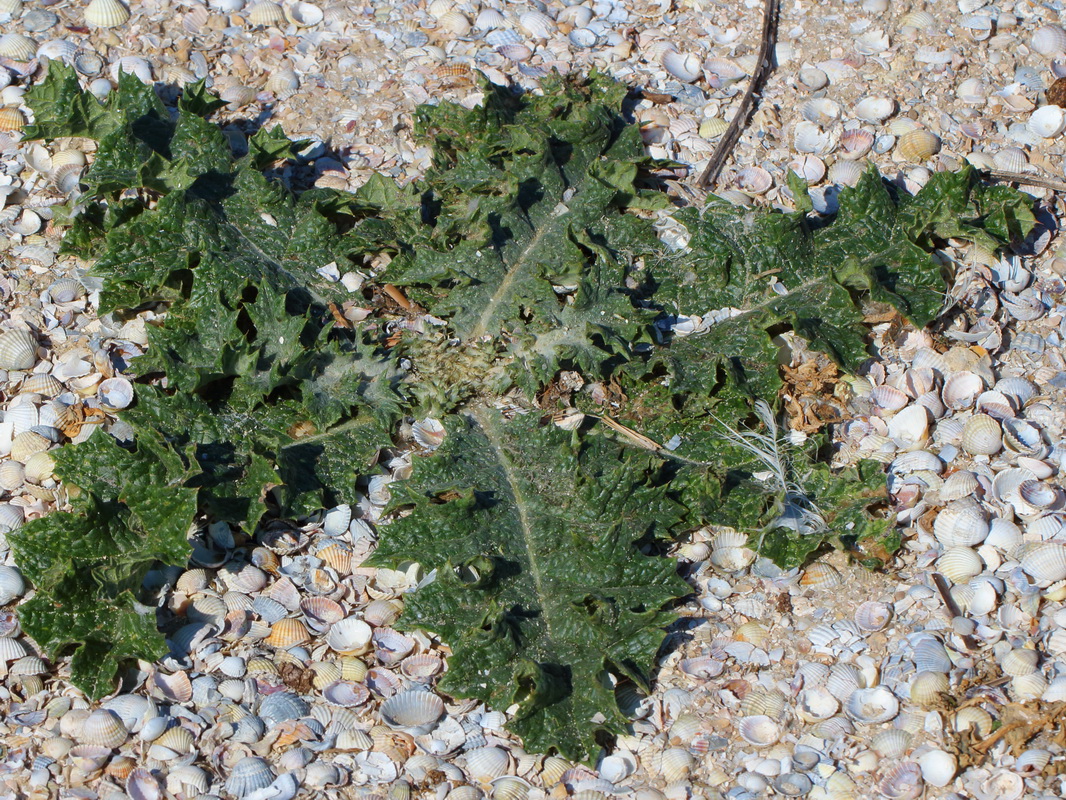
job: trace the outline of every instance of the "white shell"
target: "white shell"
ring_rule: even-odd
[[[1060,135],[1066,127],[1066,111],[1058,106],[1049,105],[1038,108],[1031,114],[1027,124],[1029,130],[1038,136],[1049,139]]]
[[[955,756],[943,750],[935,749],[926,752],[917,759],[921,774],[926,783],[938,787],[947,786],[952,780],[958,770],[958,763]]]
[[[854,619],[859,628],[865,631],[879,631],[886,627],[892,616],[892,606],[886,603],[875,601],[866,601],[858,606],[854,615]]]
[[[327,644],[338,653],[357,655],[367,650],[370,644],[373,632],[370,626],[363,621],[355,617],[348,617],[331,626],[326,638]]]
[[[288,20],[298,27],[310,27],[321,23],[324,17],[322,9],[313,4],[305,2],[297,2],[285,7],[285,15]]]
[[[860,120],[876,124],[882,123],[895,112],[896,104],[892,98],[874,96],[865,98],[859,101],[854,108],[855,114]]]
[[[133,385],[130,381],[122,377],[116,377],[103,380],[98,386],[98,396],[104,409],[120,410],[126,408],[132,403],[134,395]]]
[[[934,524],[934,533],[937,539],[944,547],[975,546],[984,541],[991,527],[979,504],[969,501],[965,498],[949,505],[938,514]]]
[[[86,718],[81,730],[80,739],[83,743],[111,748],[116,748],[123,744],[128,737],[129,732],[123,721],[115,712],[104,709],[94,711]]]
[[[1022,569],[1040,583],[1052,583],[1066,579],[1066,546],[1056,542],[1040,542],[1027,547],[1020,561]]]
[[[975,414],[967,420],[963,428],[961,443],[964,449],[972,455],[992,455],[1000,451],[1003,444],[1003,431],[998,421],[987,414]]]
[[[1044,25],[1037,29],[1033,34],[1030,42],[1033,49],[1038,53],[1045,56],[1054,56],[1066,53],[1066,30],[1056,25]]]
[[[518,19],[518,26],[533,39],[546,39],[551,37],[557,27],[555,22],[549,15],[533,10],[522,13]]]
[[[897,716],[899,712],[899,701],[887,687],[878,686],[867,689],[858,689],[849,697],[844,706],[845,713],[852,719],[863,724],[872,724],[886,722]]]
[[[35,337],[30,331],[23,329],[13,329],[0,333],[0,369],[17,370],[29,370],[37,363],[37,343]]]
[[[19,62],[27,62],[35,57],[37,50],[37,43],[31,38],[19,33],[7,33],[0,36],[0,56]]]
[[[0,605],[5,605],[22,596],[26,590],[26,586],[21,574],[15,567],[6,566],[0,566]]]
[[[247,756],[238,761],[231,769],[225,785],[227,791],[240,798],[271,785],[274,780],[274,773],[269,763],[264,759],[252,756]]]
[[[980,574],[983,568],[983,563],[979,555],[973,550],[967,547],[958,546],[946,549],[936,562],[938,570],[953,583],[962,584],[967,582],[976,575]]]
[[[90,27],[101,28],[109,28],[121,26],[130,18],[130,11],[118,0],[92,0],[85,9],[84,16],[86,24]]]
[[[466,760],[467,770],[472,777],[483,782],[487,782],[504,774],[508,769],[510,762],[510,758],[506,750],[500,747],[492,746],[485,746],[470,750],[466,754]]]
[[[803,103],[800,109],[801,114],[805,120],[816,124],[820,127],[824,128],[839,120],[842,112],[841,107],[838,103],[828,98],[823,97],[819,98],[813,98]]]
[[[920,446],[928,439],[929,421],[929,414],[925,407],[918,405],[911,405],[897,413],[888,423],[888,436],[895,441],[898,447],[903,450],[911,450]],[[837,162],[834,167],[842,163],[853,163],[851,162]]]
[[[836,146],[840,133],[834,129],[824,132],[814,123],[805,120],[797,123],[794,130],[793,143],[798,152],[825,155],[831,152]]]
[[[909,732],[898,728],[888,728],[877,733],[870,739],[870,746],[885,759],[897,759],[903,756],[908,750],[913,737]]]
[[[737,729],[741,737],[750,744],[756,747],[769,747],[778,741],[782,732],[777,722],[765,715],[755,715],[740,718]]]
[[[422,735],[428,733],[433,729],[444,712],[444,704],[441,698],[430,691],[408,690],[394,695],[383,703],[380,709],[382,720],[390,727],[403,730],[413,735]]]
[[[680,53],[675,51],[664,53],[661,64],[668,73],[679,80],[685,82],[691,82],[697,80],[702,74],[702,67],[700,58],[693,54]]]

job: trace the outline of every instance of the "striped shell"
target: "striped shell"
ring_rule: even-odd
[[[0,334],[0,369],[19,370],[29,370],[37,363],[37,340],[30,331],[23,329],[11,329]]]
[[[0,57],[8,58],[16,62],[28,62],[35,57],[37,50],[37,43],[30,37],[17,33],[0,34]]]
[[[390,727],[405,731],[414,735],[422,735],[433,729],[444,712],[444,704],[441,698],[432,692],[419,690],[409,690],[396,694],[384,702],[380,708],[382,720]]]
[[[20,109],[13,107],[4,107],[0,109],[0,132],[16,132],[21,130],[26,123],[26,119]]]
[[[285,16],[283,8],[277,3],[268,1],[259,2],[252,6],[248,11],[248,21],[254,26],[264,26],[279,25],[285,22]]]
[[[117,748],[125,742],[129,733],[123,721],[115,712],[104,709],[99,709],[89,714],[81,729],[80,739],[83,743],[111,748]]]
[[[270,764],[264,759],[253,756],[247,756],[238,761],[232,768],[225,784],[226,790],[240,798],[269,786],[273,783],[275,776]]]
[[[926,129],[916,129],[903,134],[899,137],[896,147],[901,156],[907,161],[924,161],[940,151],[941,140],[936,135]]]
[[[84,16],[87,26],[95,28],[111,28],[123,25],[130,18],[130,11],[118,0],[92,0],[85,9]]]

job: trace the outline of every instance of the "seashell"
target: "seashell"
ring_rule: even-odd
[[[1066,54],[1066,30],[1056,25],[1043,25],[1033,32],[1030,42],[1033,50],[1044,56],[1057,56]]]
[[[698,80],[703,73],[701,59],[696,55],[689,53],[682,53],[672,50],[662,56],[661,63],[664,69],[675,78],[686,83]]]
[[[894,760],[902,757],[908,750],[913,737],[909,732],[898,728],[890,728],[877,732],[870,740],[870,745],[882,758]]]
[[[819,721],[831,718],[839,709],[840,703],[826,687],[820,686],[805,688],[798,697],[798,704],[796,708],[797,715],[807,722]]]
[[[9,227],[13,232],[24,236],[28,236],[37,233],[41,228],[43,222],[39,215],[30,209],[24,209],[18,217]]]
[[[240,798],[270,786],[274,782],[275,775],[269,763],[264,759],[253,756],[246,756],[234,764],[226,781],[225,786],[226,790]]]
[[[392,625],[399,617],[402,611],[402,604],[396,600],[379,599],[370,602],[363,610],[363,620],[374,627],[383,627]]]
[[[981,486],[974,472],[966,470],[960,470],[948,476],[939,490],[940,500],[949,502],[973,496]],[[972,513],[978,513],[975,508]]]
[[[97,389],[97,394],[101,402],[102,407],[109,410],[120,410],[126,408],[133,402],[134,392],[132,383],[121,376],[102,380]]]
[[[796,150],[802,153],[809,153],[819,155],[826,155],[834,150],[839,139],[839,132],[835,128],[825,132],[814,123],[805,120],[798,123],[795,127],[793,137],[793,143]]]
[[[916,129],[899,135],[896,147],[902,158],[908,161],[925,161],[939,152],[941,143],[939,137],[926,129]]]
[[[123,25],[130,18],[130,11],[118,0],[91,0],[84,12],[84,18],[87,25],[94,28],[111,28]]]
[[[274,724],[289,720],[299,719],[307,715],[310,710],[310,705],[298,695],[292,692],[282,691],[264,697],[258,708],[258,715],[269,723]]]
[[[892,98],[872,96],[861,100],[856,104],[854,111],[857,118],[870,123],[880,124],[893,114],[896,109],[896,103]]]
[[[178,754],[187,754],[193,752],[195,745],[195,740],[192,733],[189,729],[179,726],[175,726],[168,729],[153,741],[153,747],[163,748]]]
[[[227,87],[221,91],[219,98],[227,103],[227,107],[232,110],[242,108],[256,101],[258,94],[257,90],[248,86],[238,84]]]
[[[192,686],[187,674],[182,670],[169,675],[155,671],[151,680],[154,687],[165,699],[178,703],[188,703],[192,697]]]
[[[975,414],[967,420],[963,428],[961,443],[964,450],[973,455],[992,455],[1000,451],[1003,444],[1003,429],[997,420],[986,414]]]
[[[117,83],[122,73],[131,74],[143,83],[151,85],[153,81],[152,64],[143,58],[134,56],[126,56],[115,61],[111,64],[110,71],[113,80]]]
[[[876,601],[866,601],[858,606],[854,614],[855,623],[862,630],[872,632],[884,629],[892,617],[893,608],[889,604]]]
[[[475,27],[480,30],[485,31],[489,31],[503,27],[506,23],[506,19],[501,12],[497,9],[489,7],[483,7],[479,12],[475,20]]]
[[[523,12],[518,19],[518,27],[533,39],[549,39],[556,30],[556,22],[549,16],[539,11],[533,11]]]
[[[433,729],[444,712],[444,704],[440,697],[429,691],[409,690],[394,695],[383,703],[380,710],[383,722],[391,728],[402,730],[413,735],[422,735],[428,733]]]
[[[1029,674],[1015,677],[1011,680],[1010,689],[1013,696],[1021,701],[1036,700],[1046,691],[1048,684],[1047,680],[1040,672],[1034,672]]]
[[[950,671],[953,665],[942,643],[938,640],[929,636],[924,636],[914,645],[913,658],[917,671],[946,672]]]
[[[949,691],[950,687],[948,676],[942,672],[922,671],[917,674],[911,683],[910,692],[910,699],[920,706],[927,707],[937,703],[945,692]]]
[[[695,761],[687,749],[678,747],[672,747],[665,750],[660,757],[660,773],[669,784],[686,779],[695,765]]]
[[[497,52],[509,60],[519,63],[529,60],[532,56],[533,50],[525,44],[508,44],[496,48]]]
[[[114,749],[122,745],[129,735],[124,722],[116,713],[105,708],[99,708],[85,718],[79,738],[85,745],[96,745],[101,747]]]
[[[1028,505],[1041,511],[1061,506],[1061,495],[1057,487],[1034,479],[1030,479],[1022,482],[1019,487],[1019,493],[1022,500]]]
[[[0,463],[0,489],[10,492],[17,490],[24,484],[25,480],[24,466],[20,462],[9,460]]]
[[[779,776],[774,781],[774,787],[777,792],[785,796],[792,797],[799,797],[807,795],[811,791],[813,784],[809,777],[803,774],[794,772],[790,772]]]
[[[73,164],[69,164],[56,169],[52,176],[52,183],[62,194],[70,194],[78,190],[80,185],[83,168]]]
[[[937,569],[954,584],[963,584],[982,572],[983,563],[979,555],[969,547],[957,546],[947,548],[936,561]]]
[[[805,569],[800,579],[800,583],[805,586],[824,588],[831,588],[842,584],[843,579],[838,570],[831,565],[824,562],[814,562]]]
[[[823,97],[809,99],[801,105],[800,112],[804,119],[824,128],[839,120],[841,116],[841,106],[833,100]]]
[[[750,716],[765,715],[775,719],[780,718],[784,712],[788,701],[780,691],[755,688],[742,699],[740,710],[741,716]]]
[[[369,690],[363,684],[350,681],[338,680],[329,684],[322,690],[324,699],[331,705],[347,708],[358,706],[366,702],[370,696]]]
[[[918,762],[922,777],[926,783],[936,787],[943,787],[948,785],[953,779],[958,770],[958,763],[955,756],[943,750],[934,749],[926,752],[918,758]]]
[[[24,463],[34,454],[48,449],[51,444],[49,440],[33,431],[26,431],[15,436],[12,441],[11,446],[10,457],[14,460]]]
[[[79,745],[70,749],[68,754],[70,763],[77,769],[85,773],[90,774],[102,769],[112,755],[111,748],[94,745]]]
[[[1003,444],[1013,452],[1040,458],[1047,452],[1043,444],[1041,433],[1039,428],[1031,422],[1015,418],[1003,420],[1002,427]]]
[[[1014,411],[1010,399],[1005,395],[997,391],[986,391],[979,395],[975,404],[975,411],[987,414],[999,420],[1007,419],[1014,416]]]
[[[760,167],[744,167],[738,174],[738,185],[740,189],[751,194],[762,194],[771,188],[773,184],[773,179],[769,172]]]
[[[943,546],[948,548],[960,546],[969,547],[978,545],[985,540],[990,529],[990,525],[979,504],[968,502],[966,497],[950,504],[939,513],[934,523],[934,535]]]
[[[7,673],[14,676],[34,676],[44,674],[48,672],[48,667],[44,660],[37,656],[31,655],[27,655],[15,660],[10,666]]]
[[[441,29],[449,32],[461,37],[470,33],[472,26],[468,17],[460,11],[452,10],[442,15],[438,20],[438,24]]]
[[[889,721],[899,714],[899,701],[891,691],[885,686],[877,686],[867,689],[856,689],[844,703],[844,711],[851,719],[863,724],[874,724]]]
[[[943,471],[944,465],[938,456],[926,450],[916,450],[898,455],[890,464],[890,470],[895,474],[900,475],[918,472],[930,472],[937,474]]]
[[[863,129],[850,129],[843,132],[840,141],[841,148],[839,156],[845,161],[837,162],[842,170],[847,170],[849,180],[843,181],[837,180],[848,185],[855,185],[864,170],[863,164],[852,163],[862,158],[870,151],[876,139],[873,134]],[[852,166],[843,166],[847,164],[852,164]]]
[[[23,468],[23,472],[25,480],[33,484],[39,485],[52,478],[54,473],[55,462],[51,455],[46,452],[40,452],[33,455],[27,459]],[[19,463],[17,462],[5,462],[8,463]]]
[[[300,86],[300,82],[296,72],[290,69],[283,69],[271,73],[268,77],[264,88],[269,91],[279,98],[286,99],[292,96]]]
[[[1034,777],[1042,772],[1047,766],[1051,758],[1051,754],[1048,750],[1033,748],[1025,751],[1019,755],[1015,762],[1013,769],[1015,772],[1025,777]]]
[[[825,87],[829,81],[827,74],[820,68],[808,65],[804,65],[798,72],[799,81],[811,92],[819,91]]]
[[[837,663],[831,669],[826,681],[826,687],[834,697],[844,703],[860,686],[861,677],[859,671],[854,665],[845,663]]]
[[[466,751],[466,762],[467,772],[477,781],[485,783],[503,775],[508,769],[510,762],[510,758],[506,750],[500,747],[492,746],[484,746]]]
[[[897,445],[902,450],[915,450],[928,440],[929,418],[926,407],[918,405],[912,405],[900,411],[888,423],[888,435]]]
[[[332,625],[326,637],[327,644],[336,652],[344,654],[358,655],[368,650],[370,645],[373,633],[371,627],[361,620],[354,617],[347,617]]]
[[[1036,135],[1046,139],[1054,138],[1063,132],[1066,127],[1066,110],[1056,105],[1049,105],[1038,108],[1031,114],[1027,123],[1028,129]]]
[[[820,721],[811,726],[810,733],[815,737],[829,741],[834,741],[854,733],[854,727],[850,720],[842,716],[835,716],[826,720]]]
[[[987,736],[992,732],[993,720],[990,714],[982,708],[974,706],[968,706],[958,710],[953,719],[953,729],[959,732],[973,730],[982,738]]]
[[[99,709],[90,713],[85,720],[78,738],[85,744],[94,745],[114,749],[122,745],[128,737],[129,733],[123,721],[115,712],[104,709]]]
[[[206,794],[210,786],[211,781],[210,776],[204,769],[193,765],[186,765],[170,769],[167,773],[167,789],[173,793],[178,792],[187,793],[190,789],[192,794]]]
[[[30,331],[23,329],[11,329],[0,334],[0,369],[15,370],[29,370],[37,363],[37,340]]]
[[[35,57],[37,50],[37,43],[31,38],[19,33],[7,33],[0,36],[0,56],[16,62],[29,62]]]
[[[305,2],[297,2],[284,7],[284,13],[289,22],[298,27],[311,27],[322,22],[324,17],[323,11],[317,6],[311,3]]]
[[[374,746],[374,742],[366,732],[360,730],[352,729],[339,732],[337,737],[335,747],[340,750],[369,750]]]
[[[782,732],[780,726],[771,717],[764,715],[755,715],[741,718],[737,724],[737,731],[744,740],[755,747],[769,747],[778,741]]]
[[[446,434],[443,424],[438,420],[428,417],[411,424],[411,436],[419,446],[428,450],[434,450],[442,444]]]
[[[265,0],[255,4],[248,9],[247,18],[250,24],[255,27],[264,26],[276,26],[285,23],[285,14],[283,8],[277,3]]]
[[[1012,649],[1000,661],[1001,668],[1004,673],[1013,677],[1027,675],[1036,671],[1040,655],[1035,650],[1025,649]]]
[[[973,372],[967,371],[961,371],[953,374],[947,378],[941,393],[944,404],[949,408],[955,410],[965,409],[973,406],[977,398],[984,389],[984,384],[981,378]]]
[[[342,785],[346,779],[346,775],[340,767],[333,763],[313,762],[306,765],[304,782],[308,787],[319,790],[329,787]]]
[[[12,107],[0,107],[0,132],[16,132],[21,130],[26,123],[26,119],[22,112],[18,108]]]
[[[344,608],[338,603],[328,598],[322,597],[309,597],[301,601],[300,607],[311,626],[317,629],[322,630],[344,618]]]
[[[282,649],[293,647],[307,641],[310,637],[306,626],[299,619],[287,618],[279,621],[272,626],[270,634],[263,642],[269,646]]]

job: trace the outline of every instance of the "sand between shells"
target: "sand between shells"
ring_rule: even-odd
[[[620,697],[634,716],[633,730],[593,770],[524,751],[503,729],[506,715],[432,691],[449,655],[437,641],[391,628],[419,573],[362,568],[391,479],[410,467],[401,455],[358,496],[295,529],[271,530],[237,547],[224,529],[203,529],[191,568],[156,573],[154,585],[166,610],[171,656],[140,671],[120,695],[92,705],[61,681],[67,665],[45,663],[18,628],[17,604],[27,589],[15,569],[0,568],[3,757],[0,778],[15,796],[284,798],[299,795],[455,798],[756,797],[769,793],[813,797],[1060,797],[1063,793],[1062,710],[1066,705],[1066,535],[1063,492],[1063,262],[1051,248],[1061,206],[1048,194],[1040,228],[1011,255],[951,243],[940,255],[955,267],[957,308],[935,336],[885,323],[874,331],[879,360],[851,385],[851,419],[838,427],[838,464],[872,456],[886,462],[891,498],[909,537],[892,577],[866,574],[833,559],[787,574],[756,558],[731,531],[700,530],[677,550],[698,593],[676,633],[652,697]],[[19,143],[22,93],[43,58],[69,59],[103,97],[119,70],[176,84],[209,75],[235,118],[226,130],[236,142],[244,135],[237,118],[269,110],[292,137],[332,138],[333,150],[310,151],[317,185],[352,188],[378,170],[402,179],[425,168],[429,152],[410,145],[408,116],[416,103],[447,96],[470,105],[480,98],[471,69],[531,86],[548,70],[603,67],[620,79],[676,96],[676,103],[636,105],[650,152],[702,169],[753,68],[759,8],[726,9],[707,3],[457,4],[445,1],[371,7],[215,0],[208,4],[36,3],[0,0],[0,225],[4,227],[0,361],[6,396],[0,431],[0,526],[8,530],[64,501],[47,451],[103,427],[122,435],[121,411],[133,398],[122,368],[144,348],[147,315],[122,325],[94,314],[98,284],[84,277],[84,264],[60,257],[50,208],[74,188],[88,158],[79,142]],[[784,10],[777,62],[761,107],[718,188],[735,203],[789,201],[783,178],[790,166],[810,181],[817,211],[832,210],[837,189],[856,180],[866,158],[913,191],[936,169],[974,165],[1061,176],[1063,115],[1051,89],[1066,72],[1063,21],[1049,8],[974,0],[930,10],[866,0]],[[419,420],[409,430],[412,449],[440,444],[439,424]],[[949,580],[949,605],[928,578],[933,569]],[[211,556],[220,546],[235,548],[223,564]]]

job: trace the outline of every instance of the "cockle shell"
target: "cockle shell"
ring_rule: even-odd
[[[536,10],[523,12],[518,19],[518,26],[533,39],[547,39],[554,33],[557,27],[555,21],[548,15]]]
[[[910,697],[912,701],[923,707],[930,706],[939,701],[943,693],[947,692],[950,687],[948,676],[942,672],[922,671],[917,674],[911,683],[910,692]]]
[[[52,456],[46,452],[39,452],[31,456],[26,460],[24,468],[24,476],[27,481],[33,484],[41,484],[53,477],[55,462]]]
[[[1029,649],[1011,649],[1002,659],[1000,663],[1001,668],[1004,673],[1013,677],[1031,674],[1036,671],[1039,658],[1037,651]]]
[[[933,749],[919,756],[917,761],[924,781],[932,786],[941,787],[947,786],[952,780],[958,770],[958,763],[955,756],[943,750]]]
[[[834,150],[839,140],[839,132],[835,127],[825,132],[815,123],[805,120],[798,123],[794,129],[793,144],[798,152],[820,155],[826,155]]]
[[[10,457],[14,460],[24,463],[34,454],[48,449],[52,443],[46,438],[33,431],[26,431],[15,436],[12,441],[11,446]]]
[[[369,691],[363,684],[350,681],[338,680],[329,684],[322,689],[324,699],[331,705],[347,708],[361,705],[369,699]]]
[[[871,632],[882,630],[892,618],[892,607],[886,603],[875,601],[866,601],[858,606],[855,612],[854,617],[856,624],[860,629]]]
[[[300,84],[299,78],[295,71],[288,69],[283,69],[271,73],[266,82],[265,88],[279,98],[286,99],[296,92]]]
[[[0,36],[0,57],[4,57],[16,62],[28,62],[36,56],[37,44],[32,38],[19,33],[7,33]]]
[[[285,22],[285,14],[283,8],[277,3],[265,0],[255,4],[248,10],[247,17],[251,25],[256,26],[274,26],[279,25]]]
[[[23,329],[12,329],[0,333],[0,369],[17,370],[29,370],[37,363],[37,340],[30,331]]]
[[[338,653],[356,655],[366,652],[369,648],[373,633],[371,627],[363,621],[354,617],[348,617],[332,625],[326,637],[327,644]]]
[[[974,706],[968,706],[958,710],[953,719],[953,726],[956,731],[961,732],[973,730],[982,738],[992,733],[993,720],[990,714],[982,708]]]
[[[840,709],[840,703],[825,686],[816,686],[804,689],[799,696],[796,711],[797,715],[808,722],[820,721],[832,717]]]
[[[877,732],[870,740],[870,746],[885,759],[897,759],[903,756],[907,751],[913,738],[912,734],[898,728],[891,728]]]
[[[438,24],[441,29],[461,37],[470,33],[472,26],[468,17],[460,11],[456,10],[450,10],[441,16],[438,21]]]
[[[1031,114],[1027,123],[1028,129],[1036,135],[1046,139],[1054,138],[1063,132],[1066,127],[1066,110],[1056,105],[1049,105],[1038,108]]]
[[[843,581],[841,574],[835,567],[824,562],[814,562],[805,569],[800,579],[800,583],[805,586],[824,588],[830,588],[840,585]]]
[[[954,584],[964,584],[976,575],[980,574],[983,568],[983,563],[979,555],[969,547],[957,546],[947,548],[937,560],[937,569]]]
[[[123,25],[130,18],[130,11],[118,0],[92,0],[85,9],[84,16],[86,24],[90,27],[99,28],[111,28]]]
[[[227,791],[240,798],[271,785],[275,777],[274,773],[270,765],[266,760],[253,756],[247,756],[238,761],[232,768],[225,785]]]
[[[867,689],[857,689],[847,700],[844,705],[845,713],[852,719],[863,724],[874,724],[889,721],[899,714],[899,701],[891,691],[885,686],[877,686]]]
[[[929,416],[926,408],[919,405],[912,405],[905,408],[890,419],[888,426],[888,436],[895,441],[898,447],[904,451],[916,449],[922,445],[928,440]]]
[[[1000,451],[1003,444],[1003,429],[996,419],[986,414],[974,414],[966,422],[963,428],[961,443],[964,450],[973,455],[992,455]]]
[[[440,697],[430,691],[408,690],[394,695],[383,703],[380,710],[382,720],[390,727],[404,731],[413,735],[422,735],[432,730],[444,712],[444,704]]]
[[[780,726],[767,715],[755,715],[741,718],[737,725],[737,730],[741,737],[750,744],[756,747],[769,747],[778,741],[782,732]]]
[[[928,130],[922,129],[917,129],[903,134],[898,138],[896,147],[901,156],[907,161],[925,161],[938,152],[941,145],[940,138]]]
[[[1056,56],[1066,53],[1066,30],[1056,25],[1043,25],[1033,32],[1030,42],[1033,50],[1044,56]]]
[[[1051,758],[1051,752],[1044,749],[1034,748],[1027,750],[1018,756],[1013,768],[1015,772],[1027,777],[1031,777],[1040,774],[1047,766]]]
[[[695,761],[687,749],[678,747],[672,747],[665,750],[660,757],[660,773],[667,782],[672,783],[683,780],[689,775],[695,765]]]
[[[857,117],[864,121],[876,124],[884,122],[897,109],[893,98],[872,96],[860,100],[856,105],[854,110]]]
[[[273,724],[287,720],[298,719],[309,713],[310,705],[300,696],[292,692],[282,691],[264,697],[258,708],[258,715],[267,721]]]
[[[21,110],[14,107],[2,107],[0,110],[0,132],[16,132],[21,130],[25,125],[26,119]]]
[[[506,750],[500,747],[492,746],[484,746],[467,751],[466,756],[467,771],[475,780],[486,783],[504,774],[508,769],[510,762],[510,758]]]
[[[836,184],[853,187],[857,185],[864,171],[864,167],[860,164],[854,161],[846,160],[838,160],[829,169],[828,177],[830,182]],[[842,153],[842,158],[847,158],[850,156],[846,153]]]
[[[802,104],[800,111],[803,118],[823,128],[828,126],[840,119],[842,111],[840,105],[831,99],[823,97],[815,97]]]
[[[980,505],[965,497],[947,506],[938,514],[934,524],[934,533],[937,539],[944,547],[975,546],[984,541],[990,529],[990,525]]]
[[[292,23],[298,27],[310,27],[318,24],[323,21],[324,15],[322,9],[312,3],[304,2],[296,2],[289,5],[285,6],[284,11],[285,17]]]
[[[661,62],[664,69],[671,75],[679,80],[687,83],[697,80],[703,73],[701,60],[697,55],[682,53],[675,51],[669,51],[662,56]]]

